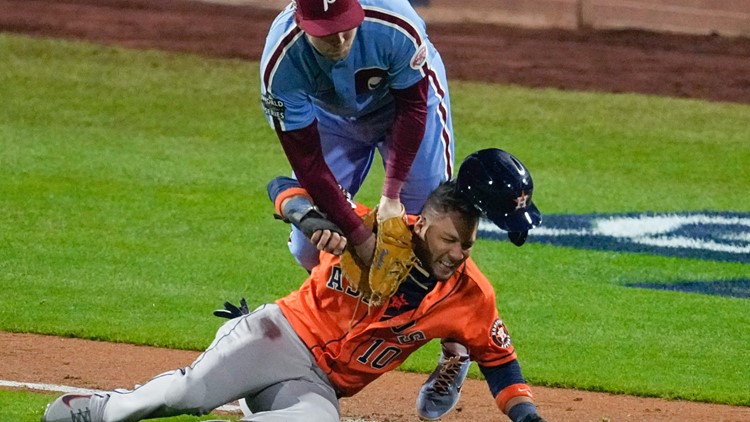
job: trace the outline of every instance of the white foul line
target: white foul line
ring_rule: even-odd
[[[48,391],[66,393],[89,394],[98,393],[102,393],[106,392],[102,390],[88,389],[68,386],[49,384],[20,382],[0,380],[0,387],[17,388],[22,388],[43,391]],[[241,412],[241,408],[237,405],[225,405],[216,409],[216,410],[228,412]]]

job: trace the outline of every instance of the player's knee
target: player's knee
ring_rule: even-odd
[[[400,195],[400,199],[405,208],[406,214],[418,215],[421,211],[429,195],[443,180],[438,177],[433,177],[415,181],[403,188]]]

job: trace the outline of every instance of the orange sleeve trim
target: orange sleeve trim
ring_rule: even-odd
[[[278,195],[275,200],[274,203],[275,210],[277,214],[282,215],[281,206],[284,200],[294,196],[305,196],[313,204],[313,199],[305,189],[300,187],[293,187],[285,190]]]
[[[505,388],[497,395],[495,399],[498,406],[503,413],[505,413],[505,409],[507,404],[509,400],[515,397],[521,396],[525,396],[533,399],[533,395],[530,387],[526,384],[514,384]]]

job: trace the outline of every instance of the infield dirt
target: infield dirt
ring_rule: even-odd
[[[631,31],[605,32],[515,29],[489,25],[444,23],[438,19],[429,22],[429,31],[446,64],[449,79],[472,80],[571,90],[637,93],[750,104],[750,39],[731,39],[708,36],[685,36]],[[266,32],[276,12],[265,8],[178,0],[0,0],[0,31],[90,41],[139,49],[159,49],[203,54],[209,56],[258,60]],[[0,332],[0,379],[22,382],[56,384],[103,389],[133,386],[160,372],[189,364],[199,353],[53,337]],[[536,386],[535,391],[540,409],[549,421],[675,421],[750,421],[750,408],[605,394]],[[425,375],[397,372],[384,376],[355,397],[341,400],[344,415],[380,421],[415,421],[414,400]],[[502,420],[483,381],[468,380],[458,409],[443,421],[475,421]]]

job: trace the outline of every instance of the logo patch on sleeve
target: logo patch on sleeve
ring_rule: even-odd
[[[285,116],[285,105],[282,100],[277,99],[270,94],[266,93],[261,95],[261,100],[262,104],[265,114],[278,119],[284,120]]]
[[[417,49],[410,62],[410,67],[416,70],[420,68],[424,65],[427,60],[427,46],[424,44]]]
[[[505,348],[509,348],[511,344],[511,339],[509,334],[502,320],[498,318],[493,324],[491,330],[490,335],[494,343],[501,347]]]

